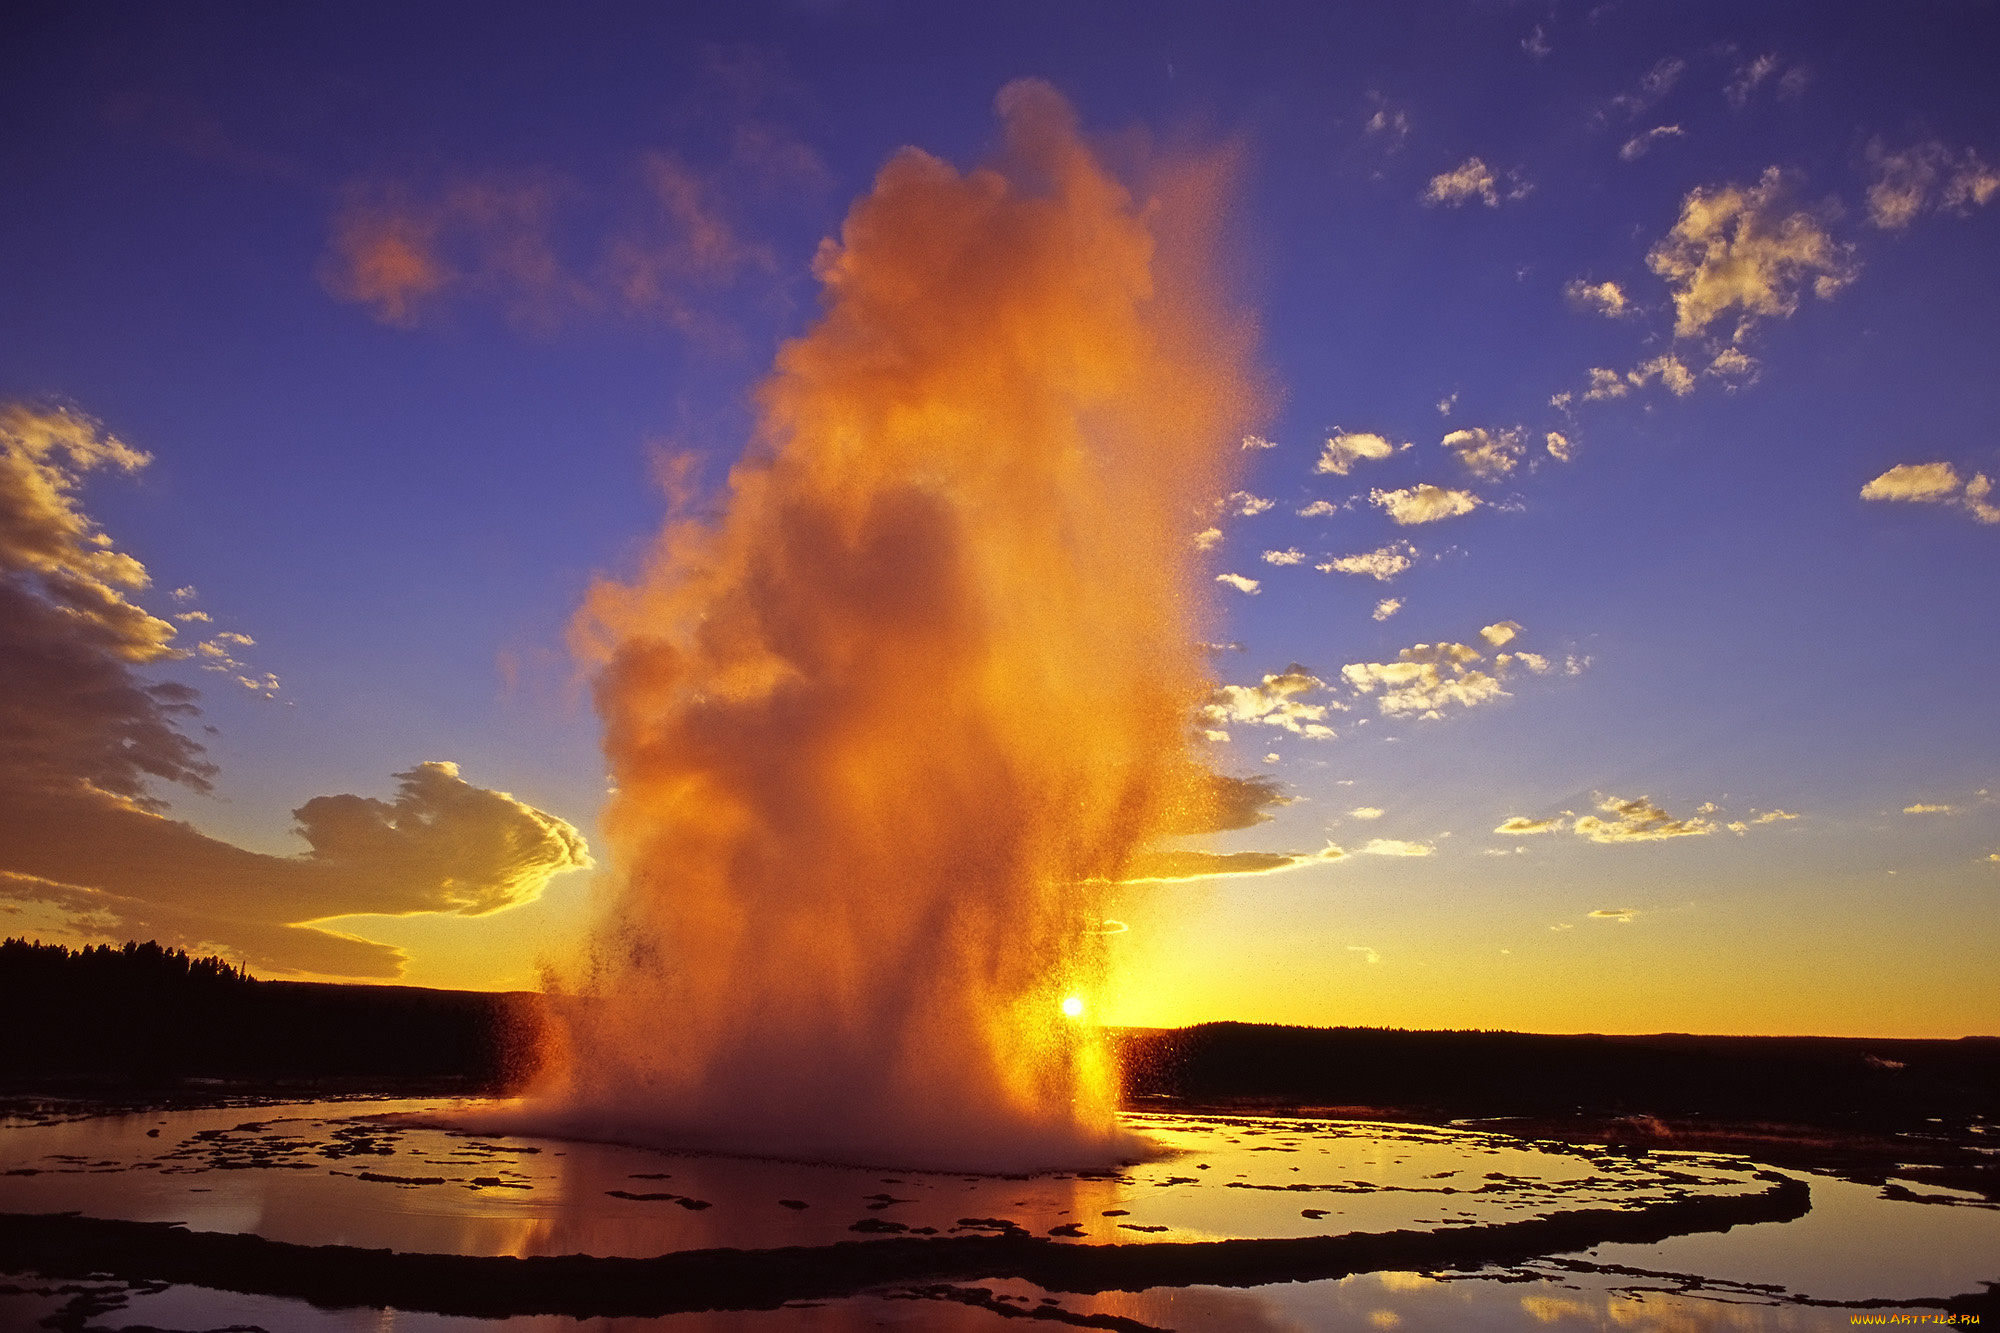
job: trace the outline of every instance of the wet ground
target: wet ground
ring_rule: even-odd
[[[1131,1125],[1172,1150],[1159,1160],[1111,1172],[994,1177],[831,1167],[457,1132],[432,1123],[445,1102],[322,1103],[14,1119],[0,1127],[0,1260],[0,1328],[316,1330],[995,1328],[1019,1320],[1114,1329],[1601,1328],[1681,1330],[1830,1328],[1880,1316],[2000,1319],[1982,1285],[2000,1278],[2000,1209],[1980,1195],[1912,1177],[1867,1184],[1798,1169],[1778,1175],[1739,1155],[1527,1140],[1485,1130],[1318,1119],[1179,1114],[1131,1115]]]

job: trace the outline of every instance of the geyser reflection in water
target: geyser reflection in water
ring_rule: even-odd
[[[1221,298],[1212,256],[1228,154],[1152,168],[1128,186],[1081,137],[1069,105],[1048,85],[1024,80],[1001,91],[1002,145],[993,162],[964,173],[914,148],[897,152],[815,260],[826,309],[811,331],[784,346],[758,395],[759,423],[715,517],[672,516],[635,579],[594,586],[579,624],[615,785],[605,819],[621,886],[569,1005],[555,1071],[528,1104],[541,1128],[632,1141],[894,1165],[1003,1170],[1099,1164],[1142,1146],[1115,1123],[1115,1070],[1089,1025],[1064,1015],[1066,997],[1094,1012],[1102,981],[1106,887],[1149,842],[1199,824],[1210,782],[1189,753],[1190,714],[1206,687],[1198,651],[1209,587],[1189,540],[1257,408],[1250,322]]]

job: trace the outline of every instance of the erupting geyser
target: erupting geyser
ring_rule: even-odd
[[[809,333],[785,346],[759,396],[759,426],[715,518],[674,516],[634,581],[594,587],[577,632],[595,677],[615,790],[605,819],[622,883],[547,1082],[534,1097],[540,1122],[598,1138],[913,1167],[1017,1169],[1106,1163],[1135,1148],[1115,1122],[1115,1071],[1088,1024],[1102,980],[1102,895],[1147,844],[1198,821],[1206,775],[1189,754],[1190,715],[1206,688],[1198,648],[1208,587],[1190,542],[1256,407],[1249,324],[1220,298],[1209,255],[1226,168],[1213,157],[1122,183],[1079,135],[1070,107],[1046,84],[1021,81],[999,95],[1005,141],[994,163],[965,174],[913,148],[895,155],[816,260],[826,311]]]

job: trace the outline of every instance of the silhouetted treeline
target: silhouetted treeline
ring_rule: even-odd
[[[71,1081],[141,1085],[207,1078],[241,1081],[373,1080],[490,1088],[516,1084],[533,1070],[543,1015],[540,995],[259,980],[221,958],[198,958],[152,943],[74,949],[10,939],[0,949],[0,1079],[16,1087]]]
[[[1699,1115],[1904,1125],[1927,1117],[2000,1116],[2000,1037],[1941,1040],[1769,1037],[1542,1035],[1505,1032],[1319,1028],[1217,1023],[1176,1030],[1123,1032],[1127,1097],[1168,1096],[1195,1102],[1253,1101],[1334,1107],[1399,1108],[1434,1116]]]
[[[88,977],[97,984],[196,985],[239,983],[252,980],[246,967],[237,966],[218,956],[191,957],[185,951],[161,946],[156,941],[128,942],[122,946],[100,945],[73,950],[61,945],[10,937],[0,944],[0,983],[17,979],[53,980],[63,977]]]

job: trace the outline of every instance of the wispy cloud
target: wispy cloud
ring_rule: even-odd
[[[394,179],[355,182],[345,191],[320,268],[321,282],[334,297],[365,306],[383,323],[410,330],[430,319],[453,301],[494,303],[516,327],[544,334],[579,320],[610,316],[662,322],[692,333],[705,325],[699,304],[702,294],[727,290],[748,272],[774,273],[777,261],[768,248],[741,238],[721,208],[717,185],[671,154],[640,155],[627,187],[599,191],[541,169],[454,175],[429,185]],[[606,205],[622,218],[607,225],[589,220]]]
[[[1237,573],[1223,573],[1215,576],[1215,581],[1226,584],[1247,595],[1258,596],[1261,586],[1260,581]]]
[[[1391,106],[1379,92],[1371,90],[1366,96],[1374,109],[1364,124],[1364,132],[1383,146],[1385,151],[1392,154],[1399,151],[1406,141],[1410,132],[1410,121],[1406,112]]]
[[[1665,140],[1682,137],[1683,131],[1678,124],[1657,126],[1627,140],[1618,151],[1620,159],[1627,162],[1635,161],[1644,156],[1656,145]]]
[[[1640,80],[1632,91],[1613,97],[1609,106],[1629,117],[1635,117],[1656,105],[1671,92],[1687,68],[1687,62],[1682,58],[1669,56],[1657,61]]]
[[[1384,621],[1397,613],[1404,604],[1400,598],[1384,598],[1377,602],[1372,614],[1372,618],[1377,621]]]
[[[1325,864],[1343,859],[1349,854],[1336,845],[1329,844],[1319,852],[1249,852],[1219,853],[1200,851],[1158,851],[1142,853],[1134,857],[1118,881],[1129,884],[1168,883],[1223,878],[1237,878],[1268,875],[1316,864]]]
[[[1925,212],[1935,209],[1962,215],[1990,202],[2000,190],[2000,171],[1985,163],[1971,147],[1954,152],[1938,141],[1921,142],[1899,151],[1890,151],[1879,137],[1867,144],[1866,156],[1874,178],[1865,194],[1870,224],[1882,230],[1903,230]]]
[[[1776,52],[1757,56],[1739,66],[1722,92],[1731,106],[1742,110],[1758,90],[1768,84],[1775,89],[1779,100],[1795,99],[1803,93],[1810,79],[1810,73],[1806,66],[1795,63],[1787,70]]]
[[[1304,553],[1295,547],[1282,550],[1267,550],[1262,553],[1262,561],[1275,566],[1292,566],[1301,563],[1305,558]]]

